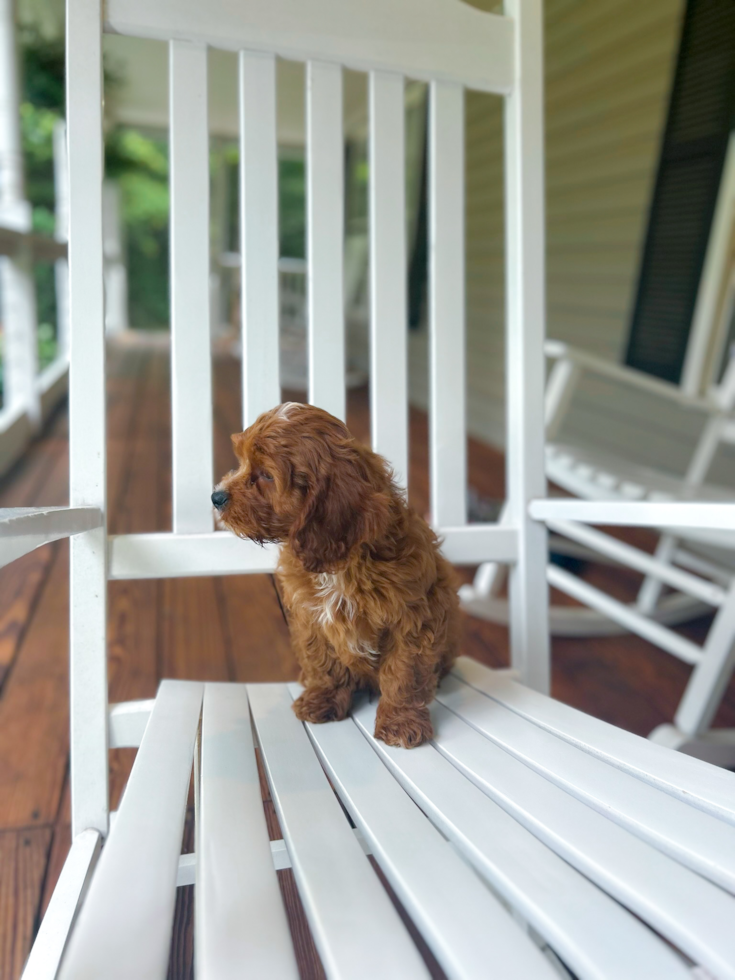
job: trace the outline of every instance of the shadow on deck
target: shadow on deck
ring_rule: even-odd
[[[0,978],[11,980],[19,977],[38,923],[53,888],[69,845],[68,754],[68,545],[64,541],[33,552],[0,572]],[[111,701],[153,697],[160,678],[282,682],[298,674],[273,582],[269,576],[250,576],[111,583],[109,589],[109,680]],[[164,530],[170,527],[170,419],[167,351],[160,341],[144,345],[119,345],[110,351],[108,370],[109,528],[112,534]],[[635,636],[595,639],[566,639],[553,642],[553,692],[557,698],[641,735],[672,717],[691,668]],[[0,484],[0,507],[68,503],[67,416],[61,409],[25,457]],[[233,466],[229,435],[240,428],[239,363],[223,356],[215,361],[215,471],[222,474]],[[426,415],[412,410],[410,500],[423,514],[428,508],[428,448]],[[467,621],[464,652],[493,667],[507,664],[507,630],[474,619]],[[470,482],[481,495],[497,499],[503,496],[503,459],[497,452],[470,441]],[[289,872],[279,872],[304,978],[322,976]],[[169,976],[177,979],[191,976],[191,888],[180,889]],[[350,394],[348,423],[357,437],[368,438],[370,409],[365,389]],[[632,597],[636,577],[601,567],[589,577],[623,597]],[[134,751],[117,750],[111,754],[111,803],[116,808]],[[735,689],[731,683],[716,724],[735,726]],[[265,799],[272,836],[280,836],[272,805]],[[707,621],[688,627],[687,635],[701,640]]]

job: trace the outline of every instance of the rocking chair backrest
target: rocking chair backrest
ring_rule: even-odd
[[[430,84],[430,475],[432,516],[451,559],[466,564],[489,560],[511,562],[512,659],[525,681],[542,690],[548,686],[545,529],[528,518],[527,502],[545,495],[543,448],[544,249],[541,1],[506,0],[504,16],[483,13],[456,0],[183,0],[106,0],[67,0],[71,367],[70,379],[71,505],[106,508],[105,381],[102,215],[103,149],[101,31],[170,41],[170,120],[173,529],[168,533],[107,538],[106,528],[79,535],[71,541],[72,623],[72,793],[74,833],[83,828],[107,829],[106,579],[271,571],[277,555],[214,531],[210,498],[213,481],[211,350],[209,312],[209,142],[207,112],[207,48],[239,51],[243,427],[280,401],[279,371],[276,56],[306,62],[309,401],[345,418],[345,339],[343,293],[344,199],[343,190],[342,67],[369,72],[370,140],[371,414],[373,447],[389,459],[403,483],[408,471],[407,323],[404,176],[404,78],[418,78]],[[505,128],[508,406],[507,487],[510,520],[501,525],[467,526],[466,499],[464,232],[464,87],[498,93],[506,98]]]

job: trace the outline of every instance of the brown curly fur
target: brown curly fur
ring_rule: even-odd
[[[283,542],[277,573],[305,689],[293,706],[299,719],[316,723],[346,718],[356,689],[381,691],[374,736],[391,745],[416,746],[433,737],[428,705],[458,653],[459,609],[453,570],[440,553],[438,540],[426,522],[409,507],[395,483],[385,460],[355,440],[342,422],[317,407],[288,403],[261,415],[248,430],[231,438],[240,466],[217,487],[229,496],[219,513],[223,523],[236,534],[260,542]]]

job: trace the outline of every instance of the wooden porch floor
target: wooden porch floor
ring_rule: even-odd
[[[68,755],[68,546],[61,542],[36,551],[0,571],[0,979],[18,978],[69,846]],[[152,697],[161,678],[252,681],[280,681],[295,678],[297,670],[273,583],[268,575],[111,583],[109,591],[109,680],[111,701]],[[111,533],[164,530],[170,527],[170,419],[167,351],[154,341],[146,346],[118,345],[109,356],[109,511]],[[641,735],[671,718],[689,673],[689,667],[635,637],[556,641],[553,648],[553,693],[559,699]],[[0,485],[0,507],[67,503],[67,416],[61,409],[42,437]],[[217,474],[232,466],[229,434],[238,429],[240,397],[238,363],[224,356],[215,363],[215,453]],[[507,663],[507,632],[502,628],[472,619],[466,623],[465,653],[495,667]],[[410,497],[421,513],[427,509],[427,428],[424,414],[411,413]],[[180,890],[169,975],[176,980],[192,976],[190,887]],[[470,482],[482,495],[503,497],[503,460],[495,451],[470,442]],[[323,976],[299,906],[290,872],[279,873],[295,933],[303,977]],[[357,436],[368,437],[369,405],[365,390],[350,394],[349,424]],[[112,806],[116,806],[131,763],[132,750],[112,752],[111,773]],[[630,595],[636,579],[608,569],[590,573],[622,596]],[[716,722],[735,726],[735,687],[731,684]],[[707,621],[689,626],[687,635],[700,639]],[[274,837],[279,835],[271,803],[265,805]]]

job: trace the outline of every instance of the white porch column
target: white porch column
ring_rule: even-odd
[[[114,181],[105,181],[103,185],[103,243],[105,262],[105,326],[108,334],[120,333],[128,328],[128,299],[127,270],[124,259],[120,207],[120,186]]]
[[[66,121],[60,118],[54,126],[53,141],[55,208],[55,239],[60,242],[68,242],[68,201],[69,191],[68,158],[66,140]],[[55,280],[57,315],[57,357],[68,357],[69,347],[69,274],[67,258],[61,258],[55,262]]]
[[[40,406],[36,383],[37,368],[36,303],[31,252],[25,243],[14,256],[3,258],[0,262],[0,286],[3,335],[4,408],[27,412],[33,426],[40,424]],[[0,0],[0,224],[21,232],[29,232],[31,228],[31,210],[24,198],[23,166],[19,108],[20,96],[15,28],[15,0]]]

